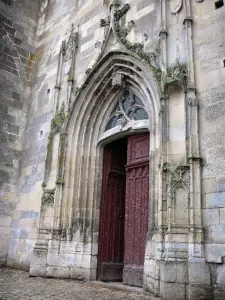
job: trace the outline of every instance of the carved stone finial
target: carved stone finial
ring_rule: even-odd
[[[127,13],[130,8],[130,5],[129,4],[125,4],[120,10],[116,10],[114,13],[114,21],[117,22]]]

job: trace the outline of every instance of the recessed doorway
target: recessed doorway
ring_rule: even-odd
[[[104,149],[103,175],[102,190],[102,197],[100,221],[98,264],[98,279],[104,281],[121,281],[125,284],[133,286],[143,286],[143,271],[146,237],[148,226],[148,206],[149,184],[149,133],[144,133],[124,138],[108,144]]]

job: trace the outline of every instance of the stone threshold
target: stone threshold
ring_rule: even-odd
[[[136,293],[144,295],[148,295],[154,297],[153,299],[162,299],[155,296],[155,295],[149,292],[145,292],[142,288],[131,286],[125,285],[121,282],[111,282],[93,281],[89,281],[90,284],[107,288],[112,289],[131,292],[134,293]]]

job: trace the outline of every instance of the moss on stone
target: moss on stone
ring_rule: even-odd
[[[60,133],[62,129],[64,123],[66,119],[66,115],[65,115],[64,111],[60,111],[56,113],[55,118],[52,119],[51,126],[51,133],[53,134]]]
[[[121,41],[126,48],[131,51],[138,55],[142,61],[144,61],[150,68],[155,78],[160,82],[162,73],[161,69],[153,65],[156,58],[156,56],[153,52],[149,53],[144,52],[144,45],[141,43],[133,43],[129,42],[126,38],[122,38]]]

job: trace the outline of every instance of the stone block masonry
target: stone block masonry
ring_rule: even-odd
[[[103,154],[105,146],[118,139],[137,134],[149,133],[150,140],[149,153],[145,159],[149,160],[148,199],[147,235],[144,241],[143,289],[152,292],[166,300],[224,299],[225,275],[224,261],[225,253],[225,150],[224,146],[225,126],[225,77],[224,57],[225,50],[224,31],[225,9],[222,1],[192,0],[39,0],[0,0],[0,129],[0,264],[29,271],[31,276],[55,277],[94,280],[100,278],[98,273],[102,198],[102,190],[109,194],[107,185],[102,189],[104,173]],[[112,210],[112,216],[108,220],[128,217]],[[143,209],[134,198],[130,210]],[[132,155],[140,150],[138,146],[130,151]],[[101,263],[111,272],[108,261]],[[135,256],[134,247],[130,246],[131,255]],[[138,276],[133,271],[128,276]]]
[[[30,90],[37,51],[36,50],[35,33],[39,7],[38,1],[10,1],[0,1],[0,125],[0,138],[1,142],[0,147],[0,154],[1,158],[0,167],[0,237],[1,241],[0,254],[0,265],[6,265],[8,256],[8,247],[10,240],[12,221],[17,202],[18,186],[18,177],[20,173],[21,160],[23,156],[23,152],[25,131],[27,124],[28,109],[30,100]]]

